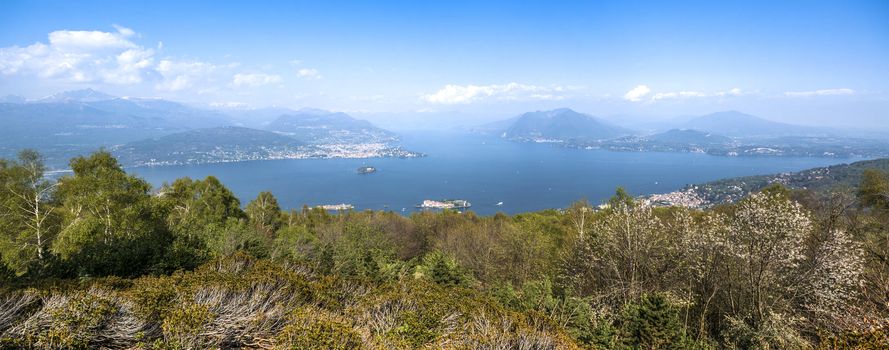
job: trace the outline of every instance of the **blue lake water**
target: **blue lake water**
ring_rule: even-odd
[[[583,198],[598,203],[610,197],[617,186],[623,186],[632,194],[662,193],[679,189],[688,184],[705,182],[722,178],[803,170],[809,168],[854,161],[849,159],[773,157],[724,157],[685,153],[623,152],[569,149],[543,144],[514,143],[494,137],[453,132],[422,132],[403,135],[403,144],[407,149],[427,153],[428,157],[412,159],[328,159],[266,161],[128,169],[157,186],[180,177],[202,178],[209,175],[216,176],[246,204],[261,191],[272,191],[283,208],[299,208],[305,205],[348,203],[359,209],[386,209],[409,214],[423,199],[466,199],[472,203],[472,210],[482,215],[498,212],[513,213],[565,207],[573,201]],[[378,168],[376,173],[364,175],[357,174],[357,168],[366,165]]]

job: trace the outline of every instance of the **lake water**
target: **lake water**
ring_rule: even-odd
[[[849,159],[770,157],[723,157],[685,153],[621,152],[569,149],[543,144],[514,143],[494,137],[453,132],[424,132],[403,135],[403,144],[407,149],[427,153],[428,157],[412,159],[328,159],[257,161],[234,163],[128,169],[157,186],[180,177],[202,178],[209,175],[216,176],[246,204],[261,191],[272,191],[283,208],[300,208],[304,205],[348,203],[359,209],[384,209],[409,213],[425,199],[466,199],[472,203],[472,210],[481,214],[490,214],[501,211],[509,214],[553,208],[562,208],[583,197],[596,204],[610,197],[618,186],[623,186],[632,194],[662,193],[679,189],[688,184],[705,182],[722,178],[803,170],[809,168],[854,161]],[[365,165],[375,166],[378,172],[361,176],[356,169]]]

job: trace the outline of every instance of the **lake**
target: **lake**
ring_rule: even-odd
[[[573,201],[584,198],[596,204],[610,197],[619,185],[635,195],[675,191],[686,185],[730,177],[785,172],[854,161],[859,159],[776,157],[725,157],[686,153],[628,152],[570,149],[544,144],[516,143],[494,137],[457,132],[417,132],[402,135],[403,143],[406,149],[427,153],[428,157],[409,159],[325,159],[259,161],[185,166],[149,167],[127,169],[157,186],[180,177],[202,178],[209,175],[216,176],[239,197],[244,205],[261,191],[272,191],[283,208],[300,208],[304,205],[350,203],[358,209],[385,209],[407,213],[415,211],[414,207],[425,199],[465,199],[471,202],[473,211],[486,215],[501,211],[509,214],[568,206]],[[366,165],[378,168],[377,173],[360,175],[356,169]]]

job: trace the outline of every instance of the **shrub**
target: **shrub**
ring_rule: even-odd
[[[362,340],[349,321],[328,311],[310,306],[296,309],[289,318],[289,324],[284,327],[276,339],[278,348],[309,350],[317,349],[334,350],[343,350],[360,349],[362,345]]]
[[[205,347],[208,345],[203,342],[201,332],[214,316],[206,306],[193,303],[190,304],[182,305],[172,310],[163,321],[162,327],[164,338],[168,346],[174,349],[188,349]]]

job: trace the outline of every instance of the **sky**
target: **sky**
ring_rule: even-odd
[[[91,88],[120,96],[159,97],[200,105],[234,108],[273,106],[321,108],[356,113],[395,113],[420,119],[448,112],[497,118],[527,111],[564,107],[612,118],[662,119],[734,109],[775,120],[812,125],[869,127],[889,125],[889,1],[514,1],[494,2],[428,1],[236,1],[4,1],[0,2],[0,93],[36,98],[66,90]]]

